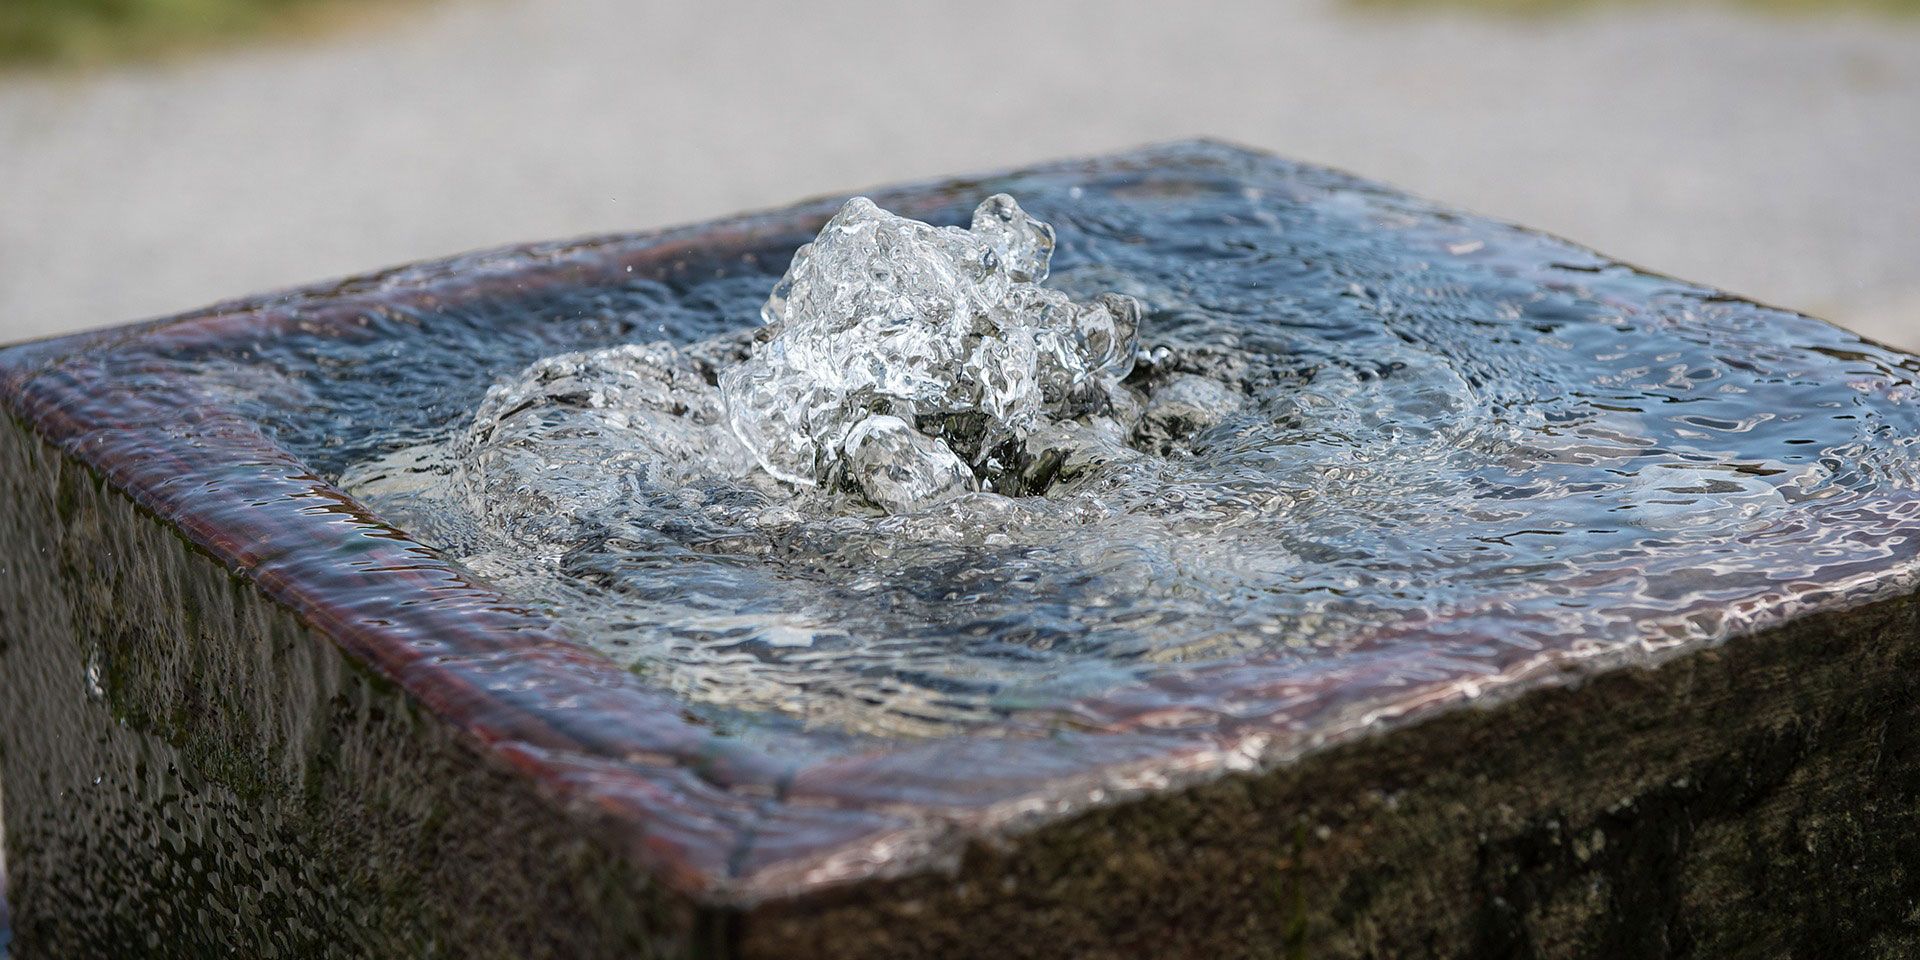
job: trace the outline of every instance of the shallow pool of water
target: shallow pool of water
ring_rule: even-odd
[[[993,724],[1074,723],[1074,701],[1246,660],[1301,670],[1393,652],[1413,671],[1486,672],[1546,649],[1582,656],[1641,656],[1751,628],[1798,585],[1884,577],[1912,531],[1913,444],[1920,431],[1914,360],[1819,323],[1622,266],[1551,238],[1466,218],[1325,171],[1249,164],[1227,155],[1177,172],[1118,170],[997,178],[929,219],[962,224],[973,202],[1002,189],[1058,231],[1049,288],[1080,301],[1114,291],[1143,303],[1138,360],[1120,389],[1136,408],[1071,419],[1078,433],[981,490],[891,512],[841,485],[782,485],[711,445],[716,469],[664,474],[604,457],[605,439],[574,430],[553,469],[617,492],[562,510],[522,483],[533,532],[486,523],[487,507],[451,490],[461,443],[492,384],[511,382],[538,359],[639,343],[671,345],[691,376],[714,383],[751,348],[762,305],[801,236],[766,237],[712,260],[692,254],[667,274],[367,316],[364,336],[290,336],[244,352],[174,359],[391,522],[567,624],[580,641],[693,703],[713,723],[737,732],[791,726],[858,739],[938,736]]]

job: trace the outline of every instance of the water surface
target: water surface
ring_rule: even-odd
[[[1248,658],[1298,671],[1423,648],[1424,661],[1470,677],[1548,650],[1584,657],[1639,657],[1755,627],[1812,584],[1841,593],[1903,571],[1914,514],[1915,361],[1824,325],[1612,263],[1560,241],[1458,215],[1329,173],[1221,158],[1175,171],[1116,170],[995,178],[936,221],[964,224],[971,202],[1003,189],[1058,232],[1048,288],[1080,302],[1114,291],[1141,302],[1140,354],[1122,386],[1139,409],[1090,413],[1118,424],[1053,446],[1069,455],[1027,485],[980,480],[979,490],[892,512],[844,489],[778,483],[746,466],[661,472],[605,458],[606,437],[575,435],[554,465],[618,490],[583,509],[506,512],[551,521],[532,533],[487,521],[487,507],[447,487],[484,392],[544,358],[635,343],[671,347],[692,377],[717,379],[752,348],[752,329],[794,242],[627,281],[370,316],[364,337],[294,336],[245,354],[188,359],[289,446],[392,522],[528,602],[548,606],[584,643],[689,700],[710,722],[741,733],[797,726],[858,739],[940,736],[989,725],[1073,723],[1072,702],[1145,681],[1166,682]]]

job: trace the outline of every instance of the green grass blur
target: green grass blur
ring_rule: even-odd
[[[253,35],[298,33],[377,11],[379,0],[0,0],[0,66],[45,65],[85,65],[132,59],[153,59]]]

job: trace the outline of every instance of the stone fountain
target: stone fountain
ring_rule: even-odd
[[[798,206],[665,232],[498,250],[1,351],[0,784],[16,942],[30,955],[493,956],[1650,956],[1920,949],[1910,864],[1920,861],[1920,692],[1914,576],[1920,551],[1920,360],[1797,315],[1618,264],[1566,242],[1437,206],[1355,178],[1215,142],[1191,142]]]

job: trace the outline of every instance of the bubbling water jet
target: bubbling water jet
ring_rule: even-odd
[[[1417,238],[1378,229],[1376,208],[1287,191],[1185,190],[1161,196],[1128,179],[1070,189],[1027,184],[1021,194],[1061,211],[1061,258],[1050,230],[1006,197],[990,198],[965,229],[916,223],[854,200],[796,256],[769,298],[759,256],[672,287],[635,280],[607,330],[653,328],[676,342],[604,347],[617,332],[564,342],[603,345],[542,360],[493,387],[468,420],[411,434],[410,444],[348,466],[340,484],[390,522],[565,623],[581,641],[710,712],[716,724],[792,724],[886,737],[936,736],[1248,654],[1310,671],[1444,611],[1487,610],[1585,644],[1621,644],[1641,635],[1618,611],[1672,610],[1710,577],[1800,578],[1876,555],[1870,541],[1751,544],[1756,531],[1852,530],[1815,516],[1914,481],[1891,437],[1915,435],[1905,399],[1861,414],[1862,370],[1908,391],[1905,369],[1858,344],[1826,354],[1746,340],[1735,309],[1671,293],[1670,281],[1615,270],[1544,292],[1477,258],[1413,257]],[[1562,585],[1577,576],[1618,590],[1571,606]],[[1618,303],[1651,298],[1645,315],[1622,315]],[[763,325],[738,329],[764,297]]]
[[[888,213],[863,197],[850,200],[811,243],[801,247],[761,312],[772,335],[719,380],[732,432],[770,475],[799,486],[846,484],[891,513],[909,510],[986,485],[1000,488],[1024,440],[1040,424],[1107,411],[1133,364],[1142,307],[1131,297],[1111,293],[1081,304],[1037,284],[1047,276],[1055,238],[1052,227],[1027,215],[1012,197],[1000,193],[979,204],[969,228],[938,227]]]

